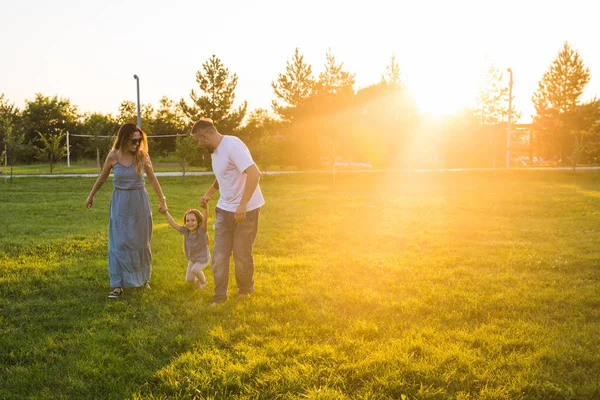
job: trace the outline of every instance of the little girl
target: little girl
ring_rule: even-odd
[[[185,254],[188,264],[186,275],[186,282],[195,283],[201,290],[207,287],[207,279],[202,271],[210,262],[210,254],[208,246],[207,220],[208,218],[208,206],[204,205],[204,217],[197,209],[188,209],[184,215],[184,226],[177,224],[169,213],[165,212],[166,219],[170,226],[182,233],[184,237],[184,248]]]

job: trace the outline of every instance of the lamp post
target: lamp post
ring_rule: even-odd
[[[137,93],[137,124],[140,129],[141,127],[141,120],[140,103],[140,99],[139,82],[139,78],[135,73],[134,75],[134,79],[136,79]]]
[[[67,129],[66,134],[66,143],[67,161],[67,167],[70,167],[70,153],[69,136],[69,132]]]
[[[510,75],[509,84],[509,94],[508,117],[507,129],[506,150],[506,169],[510,169],[510,153],[511,131],[512,107],[512,99],[513,77],[513,73],[511,68],[506,68]]]

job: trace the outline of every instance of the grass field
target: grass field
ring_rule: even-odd
[[[83,208],[93,178],[21,178],[8,185],[0,180],[0,399],[189,399],[255,398],[352,399],[600,399],[600,235],[600,172],[523,171],[494,175],[484,172],[400,174],[394,173],[339,173],[335,185],[328,174],[272,175],[260,182],[268,204],[263,208],[255,250],[256,292],[246,303],[232,299],[216,309],[207,309],[212,291],[212,274],[208,291],[195,290],[187,285],[181,239],[156,212],[154,218],[152,290],[133,289],[117,300],[108,300],[107,229],[111,185],[107,183],[97,196],[93,210]],[[178,219],[210,185],[212,177],[160,178],[173,215]],[[150,193],[156,211],[156,195]]]

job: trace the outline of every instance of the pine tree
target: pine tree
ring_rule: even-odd
[[[226,134],[234,134],[240,126],[246,114],[247,108],[247,102],[245,101],[237,108],[233,108],[235,97],[235,91],[238,81],[238,76],[234,73],[230,75],[229,70],[216,55],[212,55],[202,66],[203,70],[196,73],[196,80],[203,95],[198,94],[192,89],[190,96],[192,104],[188,105],[183,98],[179,104],[181,109],[192,123],[202,117],[211,118],[218,130]]]
[[[296,47],[292,60],[287,62],[286,67],[286,72],[278,75],[277,81],[271,84],[277,99],[272,101],[272,107],[274,111],[284,121],[289,122],[293,121],[295,109],[301,105],[313,94],[314,90],[315,82],[312,76],[312,67],[304,62],[304,56],[299,53],[299,49]]]
[[[504,82],[504,74],[492,63],[489,67],[477,94],[477,100],[478,108],[475,112],[483,125],[497,124],[503,121],[507,115],[508,109],[508,104],[509,88]]]
[[[381,82],[383,82],[395,86],[402,87],[404,86],[404,82],[401,75],[401,71],[398,63],[396,59],[396,55],[392,53],[390,64],[386,66],[384,74],[382,75]]]
[[[317,93],[321,95],[332,96],[345,92],[353,93],[353,87],[355,83],[355,74],[343,70],[343,63],[337,64],[335,57],[330,48],[326,54],[325,70],[319,74],[319,79],[316,86]]]
[[[561,50],[539,82],[538,87],[532,98],[536,111],[533,121],[535,131],[540,143],[544,147],[547,154],[553,156],[558,156],[563,162],[575,146],[575,141],[572,133],[574,113],[579,105],[579,99],[585,86],[591,79],[589,68],[585,66],[579,53],[566,42]]]

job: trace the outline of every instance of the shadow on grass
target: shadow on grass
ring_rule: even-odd
[[[128,398],[140,389],[153,375],[179,355],[188,351],[197,343],[209,343],[213,340],[207,334],[221,319],[223,311],[211,311],[205,308],[211,293],[195,290],[182,279],[170,279],[166,276],[158,277],[152,289],[127,289],[120,299],[107,299],[106,243],[100,242],[91,244],[83,240],[60,239],[37,247],[22,248],[19,256],[0,253],[0,260],[4,267],[0,271],[0,314],[2,325],[0,337],[1,398]]]

